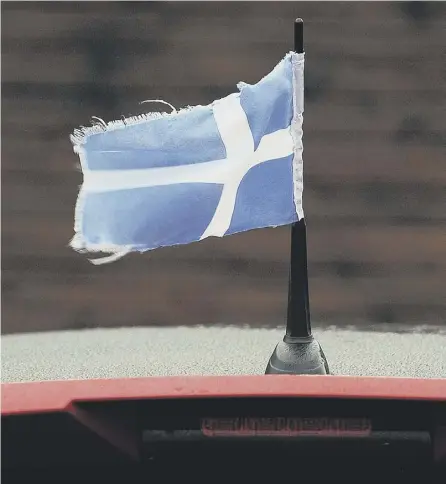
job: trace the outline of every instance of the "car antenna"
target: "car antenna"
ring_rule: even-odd
[[[276,374],[325,375],[329,374],[329,368],[326,358],[318,341],[312,336],[309,303],[307,257],[306,226],[304,217],[297,222],[293,223],[291,229],[291,246],[286,333],[282,341],[278,343],[267,365],[266,374]],[[303,20],[299,18],[294,21],[294,52],[299,53],[304,53],[303,40]]]

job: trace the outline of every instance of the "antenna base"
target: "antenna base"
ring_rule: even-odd
[[[321,347],[317,340],[312,336],[301,338],[290,337],[286,335],[281,342],[278,343],[268,363],[265,374],[314,375],[330,375],[328,363]]]

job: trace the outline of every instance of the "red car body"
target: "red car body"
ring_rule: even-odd
[[[268,482],[299,476],[304,482],[354,482],[383,482],[443,482],[446,460],[446,380],[429,379],[323,376],[258,376],[190,377],[157,377],[134,379],[76,380],[2,384],[2,464],[5,482],[31,482],[38,477],[47,480],[66,479],[85,482],[103,480],[125,482],[228,482]]]

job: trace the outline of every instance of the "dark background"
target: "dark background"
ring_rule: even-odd
[[[235,91],[238,80],[254,83],[267,74],[293,45],[293,19],[299,15],[305,22],[306,78],[306,109],[304,125],[305,209],[308,228],[310,291],[313,321],[322,324],[353,324],[363,327],[379,323],[445,324],[446,302],[446,153],[446,4],[442,2],[78,2],[2,2],[2,333],[106,326],[226,323],[275,326],[283,323],[286,310],[290,228],[268,229],[130,256],[110,265],[96,267],[66,246],[73,234],[73,209],[82,178],[68,137],[73,128],[88,124],[92,114],[108,120],[142,112],[141,100],[161,97],[178,107],[206,103]]]

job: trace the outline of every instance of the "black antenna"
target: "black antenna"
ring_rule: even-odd
[[[308,281],[306,230],[305,220],[303,218],[291,226],[291,252],[287,318],[286,333],[283,339],[276,347],[268,363],[266,374],[329,374],[329,367],[322,349],[316,339],[312,336],[310,315]],[[303,53],[303,19],[297,18],[294,24],[294,49],[296,53]]]

